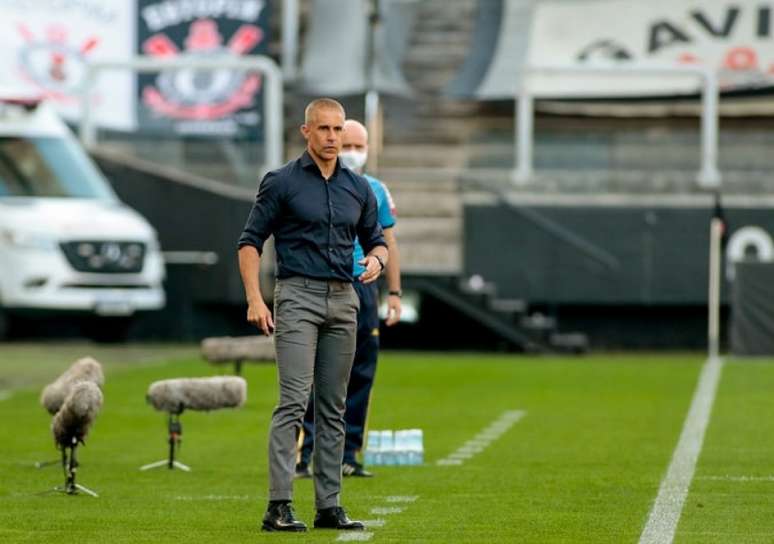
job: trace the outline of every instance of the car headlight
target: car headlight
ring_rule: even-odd
[[[56,248],[57,244],[56,240],[50,236],[45,234],[39,233],[22,231],[10,229],[0,229],[0,242],[13,247],[27,249],[50,250]]]

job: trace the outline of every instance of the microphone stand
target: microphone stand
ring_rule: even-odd
[[[176,468],[190,473],[191,468],[175,459],[176,451],[180,448],[182,432],[182,425],[180,422],[181,409],[178,413],[169,413],[168,426],[168,434],[169,454],[168,459],[158,461],[141,466],[139,470],[143,471],[166,466],[170,470]]]
[[[62,456],[61,461],[64,472],[65,482],[63,486],[56,486],[52,491],[61,492],[70,495],[74,495],[81,491],[94,497],[99,497],[96,492],[76,482],[77,469],[79,465],[76,454],[78,443],[78,439],[73,435],[70,444],[60,446]]]

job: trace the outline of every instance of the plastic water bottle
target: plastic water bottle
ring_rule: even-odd
[[[381,461],[381,465],[395,465],[396,463],[394,434],[392,430],[383,430],[381,433],[380,443]]]
[[[410,431],[404,430],[395,431],[395,465],[409,465]]]
[[[413,465],[420,465],[424,463],[423,431],[420,429],[413,429],[406,431],[408,434],[407,443],[407,463]]]
[[[381,465],[381,444],[380,446],[381,431],[372,430],[368,432],[367,437],[366,448],[364,454],[364,464],[367,466]]]

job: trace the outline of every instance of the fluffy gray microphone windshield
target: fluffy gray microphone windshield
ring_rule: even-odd
[[[147,400],[156,410],[179,414],[187,409],[191,410],[208,411],[223,408],[231,408],[238,407],[244,404],[246,397],[247,383],[242,377],[211,377],[209,378],[190,378],[163,380],[152,383],[148,389]]]
[[[74,438],[78,441],[82,442],[87,434],[90,427],[102,407],[103,396],[99,387],[93,382],[84,381],[73,385],[61,408],[54,417],[52,423],[52,430],[56,443],[64,447],[71,445]]]
[[[76,361],[62,374],[52,383],[46,386],[42,392],[41,397],[41,403],[48,412],[53,415],[59,411],[68,395],[75,384],[79,382],[91,382],[100,387],[104,384],[104,376],[100,363],[91,357],[86,357]]]

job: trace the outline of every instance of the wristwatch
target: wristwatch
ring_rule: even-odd
[[[383,261],[379,256],[374,254],[375,255],[370,255],[375,258],[379,264],[381,268],[381,270],[384,270],[385,266],[384,262]]]
[[[387,293],[391,296],[396,296],[400,298],[402,297],[402,290],[392,290]]]

